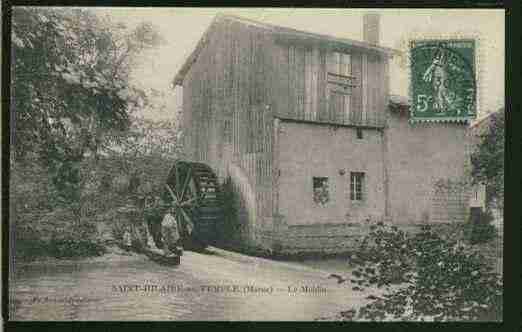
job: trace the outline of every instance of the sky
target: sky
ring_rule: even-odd
[[[151,22],[163,36],[165,42],[156,49],[149,52],[142,63],[133,70],[133,79],[138,84],[168,93],[168,104],[167,111],[148,112],[144,117],[162,119],[173,117],[181,108],[182,94],[180,88],[172,89],[171,82],[175,75],[194,48],[215,15],[219,13],[231,14],[268,23],[306,31],[358,40],[362,40],[362,19],[364,12],[380,13],[380,45],[400,50],[400,55],[394,57],[390,65],[390,93],[407,96],[409,77],[407,54],[407,47],[409,39],[434,38],[473,38],[477,40],[477,48],[476,53],[479,118],[492,111],[496,110],[504,105],[505,24],[504,10],[490,9],[378,9],[327,9],[311,8],[305,9],[273,8],[154,8],[95,8],[96,12],[102,15],[108,15],[114,20],[123,22],[131,27],[143,22]]]

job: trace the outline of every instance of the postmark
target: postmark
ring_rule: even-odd
[[[454,40],[415,40],[410,42],[410,70],[411,74],[410,81],[411,98],[413,105],[411,113],[411,121],[416,122],[420,121],[433,122],[466,122],[476,117],[476,105],[475,54],[475,40]]]

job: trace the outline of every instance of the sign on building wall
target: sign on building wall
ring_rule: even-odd
[[[410,91],[413,105],[411,113],[411,121],[440,122],[466,122],[476,117],[475,49],[475,40],[466,40],[415,40],[410,43],[411,74],[410,83]]]

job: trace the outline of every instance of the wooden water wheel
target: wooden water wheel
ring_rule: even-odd
[[[223,199],[220,191],[217,177],[209,166],[202,163],[183,161],[176,161],[173,166],[169,174],[165,185],[164,200],[170,204],[174,209],[177,219],[180,224],[180,233],[184,247],[188,249],[204,249],[207,245],[216,243],[217,239],[218,229],[223,219]]]

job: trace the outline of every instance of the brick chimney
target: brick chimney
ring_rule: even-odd
[[[368,13],[363,15],[363,39],[364,41],[373,45],[378,45],[380,37],[380,15],[377,13]]]

